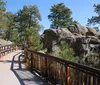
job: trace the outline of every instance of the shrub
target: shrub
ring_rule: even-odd
[[[64,43],[63,45],[62,43],[60,47],[61,51],[59,54],[59,55],[61,58],[69,60],[74,62],[78,62],[78,57],[75,57],[74,54],[74,50],[71,48],[70,48],[68,44]]]

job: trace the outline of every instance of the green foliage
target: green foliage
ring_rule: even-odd
[[[41,18],[38,7],[35,5],[31,6],[33,5],[28,5],[30,6],[24,6],[22,10],[19,10],[16,14],[10,13],[12,12],[7,12],[4,14],[4,18],[6,22],[5,23],[6,25],[5,26],[6,28],[4,36],[3,34],[4,39],[9,40],[17,44],[24,44],[28,45],[28,47],[37,51],[38,50],[42,48],[42,44],[40,44],[40,37],[38,33],[39,29],[40,31],[41,25],[40,26],[39,21],[41,21]]]
[[[90,52],[88,56],[86,57],[85,62],[86,65],[91,65],[91,66],[96,68],[100,68],[100,54],[96,52]]]
[[[96,4],[98,5],[94,4],[94,12],[98,13],[97,14],[97,16],[92,16],[92,18],[88,19],[88,25],[94,24],[92,25],[100,24],[100,4]]]
[[[18,30],[16,29],[14,29],[12,33],[12,36],[10,40],[16,44],[18,44],[19,46],[20,42],[20,37],[18,35]]]
[[[6,12],[4,16],[5,16],[5,22],[6,20],[5,25],[6,29],[5,30],[5,34],[3,35],[6,40],[11,40],[12,38],[13,33],[13,29],[16,28],[15,21],[14,23],[15,14],[14,14],[10,12]]]
[[[73,61],[74,62],[78,62],[78,57],[74,57],[74,50],[71,48],[70,48],[68,44],[64,43],[65,44],[61,44],[60,48],[61,50],[60,54],[59,54],[61,58],[62,58]]]
[[[87,62],[92,64],[96,64],[94,63],[98,61],[92,58],[90,57],[92,56],[88,56],[87,58]]]
[[[11,39],[13,30],[11,29],[7,29],[4,31],[3,38],[6,40],[10,40]]]
[[[40,41],[40,37],[37,30],[35,28],[31,27],[29,28],[31,29],[26,29],[23,33],[24,43],[27,43],[28,47],[29,48],[36,51],[40,50],[42,47],[43,46]]]
[[[29,44],[27,43],[31,40],[35,42],[34,43],[37,45],[35,46],[33,45],[31,46],[34,46],[34,50],[38,50],[40,45],[38,47],[37,44],[40,40],[37,36],[38,36],[38,32],[41,28],[42,27],[39,23],[40,20],[41,22],[41,18],[38,7],[35,5],[30,5],[28,6],[24,6],[23,9],[18,11],[14,19],[14,20],[16,23],[16,27],[18,30],[19,35],[20,39],[20,42],[25,44],[25,42],[28,46]],[[36,39],[38,40],[33,40]],[[37,46],[37,48],[35,47]]]
[[[28,28],[33,27],[39,30],[41,27],[39,23],[40,20],[41,22],[41,18],[38,7],[35,5],[31,6],[33,5],[28,5],[30,6],[24,6],[23,9],[18,11],[17,14],[17,18],[16,16],[15,20],[18,24],[19,33],[20,31],[21,33],[24,29]]]
[[[99,27],[92,27],[97,31],[99,31]]]
[[[0,0],[0,10],[1,12],[5,12],[6,9],[5,8],[6,3],[2,0]]]
[[[7,3],[2,0],[0,0],[0,28],[3,28],[4,26],[4,19],[3,21],[4,17],[4,13],[6,9],[5,6],[6,4]]]
[[[8,29],[11,28],[12,29],[16,27],[14,19],[16,15],[10,12],[7,12],[4,14],[5,18],[7,27],[6,25],[7,30]]]
[[[95,52],[91,52],[90,51],[89,56],[97,56],[95,57],[99,56],[99,54]]]
[[[52,20],[51,28],[59,28],[60,27],[61,28],[69,26],[70,24],[77,23],[77,21],[73,21],[72,17],[71,16],[72,13],[71,10],[62,3],[58,3],[58,4],[52,6],[50,10],[51,12],[48,16],[48,18],[51,22]]]

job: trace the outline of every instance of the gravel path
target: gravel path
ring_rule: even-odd
[[[22,61],[23,57],[21,54],[23,52],[21,50],[8,54],[0,59],[0,85],[49,85],[49,84],[37,76],[32,74],[31,73],[30,71],[26,70],[24,65]]]

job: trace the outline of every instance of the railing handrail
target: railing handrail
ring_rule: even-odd
[[[16,44],[10,44],[8,45],[1,45],[0,48],[2,47],[14,45]]]
[[[98,68],[90,67],[90,66],[84,65],[79,63],[76,63],[68,60],[65,60],[66,59],[59,58],[54,56],[49,55],[31,50],[33,50],[27,49],[28,51],[35,53],[35,54],[38,54],[44,57],[43,57],[52,59],[51,59],[56,61],[64,65],[68,65],[69,67],[72,67],[72,68],[77,68],[77,69],[82,71],[84,70],[84,73],[90,73],[91,74],[92,73],[92,75],[97,76],[100,78],[100,69],[97,69]],[[88,70],[88,72],[85,72],[85,70]],[[71,65],[73,65],[71,66]],[[96,73],[94,74],[94,73]],[[95,75],[95,74],[97,74]],[[74,66],[75,66],[75,67]]]
[[[9,45],[0,46],[0,57],[5,55],[5,54],[9,53],[13,51],[16,51],[17,49],[17,45],[13,44],[9,44]]]

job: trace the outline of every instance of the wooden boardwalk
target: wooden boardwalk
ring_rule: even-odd
[[[7,55],[2,57],[0,60],[0,85],[49,85],[49,84],[36,75],[35,74],[33,75],[30,71],[26,70],[24,65],[22,61],[23,60],[23,56],[22,55],[21,56],[22,52],[23,51],[19,50],[12,53],[8,54]]]

